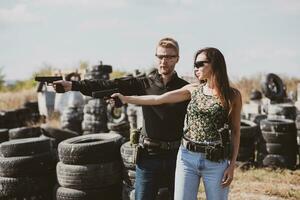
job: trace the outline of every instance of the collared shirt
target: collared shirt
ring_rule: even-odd
[[[72,81],[72,90],[79,91],[85,95],[91,96],[92,92],[101,90],[118,88],[123,95],[160,95],[169,91],[178,89],[188,84],[186,81],[178,77],[177,73],[174,73],[169,82],[165,86],[160,75],[157,70],[144,77],[137,78],[133,77],[128,77],[112,80],[84,80],[77,82]],[[184,117],[185,117],[188,101],[178,103],[166,104],[151,106],[142,106],[143,114],[143,125],[141,134],[152,139],[164,141],[173,141],[181,139],[183,132]]]

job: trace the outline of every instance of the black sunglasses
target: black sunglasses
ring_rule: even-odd
[[[177,55],[160,55],[156,54],[155,56],[159,59],[162,60],[163,58],[168,59],[175,58],[179,56]]]
[[[198,68],[197,69],[204,66],[205,63],[211,63],[208,61],[198,61],[194,63],[194,68]]]

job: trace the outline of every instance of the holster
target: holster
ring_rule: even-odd
[[[137,148],[135,150],[134,159],[134,163],[137,163],[141,157],[142,154],[144,153],[145,149],[143,148],[144,147],[138,144],[135,148]]]
[[[228,127],[224,125],[224,128],[219,129],[218,132],[222,143],[214,146],[208,146],[206,152],[206,157],[207,159],[215,162],[219,162],[229,158],[231,153],[230,136],[230,135]]]
[[[205,154],[206,155],[206,159],[216,162],[219,162],[224,160],[225,158],[226,160],[225,150],[224,152],[224,147],[220,145],[216,145],[218,146],[207,146]]]
[[[210,160],[216,161],[220,161],[229,158],[231,154],[231,148],[230,137],[230,133],[228,127],[227,128],[223,128],[218,131],[221,140],[221,144],[214,147],[211,147],[208,154],[209,154],[207,159],[211,158]]]

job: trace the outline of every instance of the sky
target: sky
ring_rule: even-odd
[[[231,0],[132,0],[0,0],[0,66],[7,80],[27,79],[35,72],[44,66],[49,65],[59,69],[69,69],[77,67],[81,61],[87,62],[91,65],[97,65],[101,59],[104,64],[110,64],[115,69],[129,71],[136,69],[144,70],[156,64],[155,50],[158,40],[164,37],[173,37],[179,42],[180,50],[180,59],[175,70],[181,75],[192,75],[194,52],[204,47],[216,47],[225,55],[229,77],[233,79],[271,72],[300,78],[300,0],[253,0],[249,1]]]

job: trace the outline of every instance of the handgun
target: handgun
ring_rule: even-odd
[[[106,98],[111,98],[115,101],[115,106],[118,108],[122,106],[123,104],[121,100],[117,97],[112,98],[111,96],[112,94],[117,93],[120,91],[117,89],[110,89],[108,90],[104,90],[93,92],[92,91],[92,96],[95,98],[99,98],[104,99],[104,98],[108,99]]]
[[[51,84],[55,81],[63,80],[62,76],[36,76],[34,80],[42,83],[46,83],[47,85]],[[61,85],[63,84],[55,84],[56,86],[56,92],[59,93],[64,93],[65,91],[63,86]],[[38,91],[40,90],[39,88]]]

